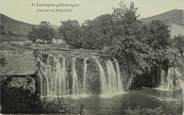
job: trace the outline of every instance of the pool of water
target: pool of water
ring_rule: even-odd
[[[182,115],[183,105],[183,98],[182,91],[174,91],[176,92],[170,91],[162,91],[155,89],[151,89],[145,88],[141,90],[131,91],[127,93],[114,94],[94,95],[88,95],[68,96],[64,97],[64,102],[73,104],[71,105],[74,106],[78,106],[82,105],[84,109],[83,110],[85,114],[86,115],[117,115],[128,114],[128,112],[140,110],[140,111],[147,110],[152,110],[161,111],[166,114],[177,115]]]

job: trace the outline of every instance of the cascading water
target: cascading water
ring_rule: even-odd
[[[65,65],[66,61],[65,57],[63,56],[61,56],[62,60],[62,63],[60,63],[60,59],[59,61],[55,56],[54,59],[56,64],[55,71],[53,76],[55,76],[54,82],[53,83],[55,84],[51,84],[53,92],[53,94],[56,94],[54,95],[59,96],[66,95],[68,91],[67,82],[67,74]],[[61,66],[62,64],[62,68]]]
[[[51,80],[49,80],[51,76],[52,72],[52,71],[51,67],[49,63],[50,63],[50,57],[51,57],[53,56],[48,56],[47,61],[47,66],[46,64],[45,72],[43,73],[45,73],[46,87],[46,95],[49,95],[50,93],[50,84],[49,81]]]
[[[121,74],[119,64],[117,60],[115,59],[113,59],[115,63],[116,71],[115,70],[113,63],[111,60],[107,60],[106,64],[108,76],[107,79],[108,77],[107,81],[108,87],[108,93],[119,93],[123,91],[122,84]]]
[[[84,93],[87,93],[87,58],[84,58],[84,66],[83,79],[83,87],[82,88]]]
[[[105,72],[103,67],[98,60],[97,57],[94,56],[93,58],[94,58],[99,68],[100,75],[101,89],[101,93],[105,93],[109,91],[107,90],[108,88],[107,80],[106,79]]]
[[[56,57],[51,55],[49,56],[48,56],[46,64],[45,65],[42,61],[40,71],[43,74],[40,77],[41,87],[42,93],[45,88],[46,90],[46,92],[41,94],[44,96],[58,96],[67,95],[68,93],[68,85],[67,83],[68,77],[65,65],[66,61],[65,57],[63,56],[58,57],[60,58],[56,58]],[[60,63],[60,60],[58,59],[60,59],[62,59],[62,63]],[[46,84],[43,84],[44,81],[46,81]]]
[[[108,86],[108,92],[113,93],[117,92],[117,85],[116,87],[117,84],[116,73],[114,69],[113,64],[111,60],[107,60],[106,67],[107,67],[108,79],[107,80],[108,84],[107,82]]]
[[[88,89],[87,88],[87,58],[84,58],[84,63],[83,74],[82,81],[81,78],[78,74],[76,68],[76,61],[77,57],[73,57],[75,58],[72,58],[72,95],[75,95],[73,96],[80,94],[86,94]]]
[[[166,78],[166,72],[162,69],[161,68],[160,78],[161,76],[160,82],[159,89],[166,89],[167,85]]]
[[[39,71],[40,76],[39,74],[40,83],[40,87],[41,95],[44,96],[48,94],[49,90],[49,85],[48,80],[49,82],[47,74],[48,72],[47,73],[49,66],[48,68],[48,64],[43,63],[45,62],[42,62],[42,60],[39,60],[40,64]],[[47,58],[47,63],[48,63],[48,59]]]
[[[183,79],[180,79],[179,81],[180,87],[184,89],[184,76],[184,72],[182,75],[180,72],[176,71],[176,74],[182,78],[183,78]]]
[[[122,85],[121,74],[119,64],[117,60],[115,58],[114,60],[116,68],[116,72],[113,64],[114,63],[110,60],[107,60],[106,64],[107,72],[107,76],[105,76],[105,72],[102,65],[100,63],[97,58],[98,57],[93,57],[97,63],[97,64],[99,68],[100,75],[101,89],[101,93],[106,93],[104,94],[108,93],[112,94],[113,93],[121,93],[123,90]]]
[[[121,73],[119,64],[117,60],[115,58],[114,61],[116,66],[117,74],[117,90],[118,92],[122,92],[123,91],[122,87],[123,89],[122,82]]]
[[[72,94],[75,95],[79,93],[80,93],[80,84],[77,72],[76,71],[76,60],[75,56],[72,60]]]
[[[39,69],[40,75],[40,84],[41,94],[44,96],[59,97],[65,95],[70,95],[68,94],[74,95],[87,93],[87,58],[84,58],[84,68],[82,80],[80,80],[78,74],[76,70],[76,59],[77,57],[72,58],[71,68],[72,70],[72,75],[71,73],[72,81],[71,88],[69,88],[70,81],[69,80],[69,76],[66,69],[66,57],[59,55],[58,57],[51,55],[49,55],[46,61],[46,65],[44,62],[40,61],[40,65],[41,65]],[[71,93],[69,93],[70,91],[71,89]]]
[[[44,89],[43,91],[44,87],[43,89],[44,85],[43,87],[44,83],[43,85],[44,76],[46,76],[43,69],[45,67],[46,69],[46,64],[42,62],[40,58],[38,58],[37,61],[39,64],[39,68],[37,69],[39,69],[38,73],[39,71],[39,75],[40,87],[39,85],[40,89],[40,93],[43,94],[45,93],[43,93]]]
[[[179,72],[178,71],[176,68],[173,67],[168,69],[168,73],[166,74],[167,73],[163,70],[161,70],[161,76],[160,74],[161,79],[160,80],[160,84],[158,88],[158,89],[165,90],[172,90],[184,88],[183,82],[184,83],[183,79],[180,78],[182,78],[182,74]]]
[[[77,71],[76,67],[77,57],[73,57],[71,61],[71,74],[68,74],[67,70],[66,69],[66,57],[61,55],[57,56],[57,57],[53,55],[49,55],[45,63],[41,61],[41,66],[39,67],[40,77],[40,85],[42,96],[59,97],[66,95],[71,95],[75,96],[79,94],[87,94],[88,92],[88,82],[87,71],[88,63],[87,65],[88,58],[84,58],[83,61],[83,73],[81,74]],[[104,67],[102,65],[98,59],[97,57],[93,57],[95,60],[99,68],[99,71],[100,77],[99,77],[101,85],[101,94],[115,94],[119,93],[123,91],[121,74],[120,69],[119,62],[115,59],[111,60],[107,60]],[[103,68],[106,67],[106,69]]]

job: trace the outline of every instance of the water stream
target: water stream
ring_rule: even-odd
[[[171,68],[169,68],[167,73],[163,70],[161,70],[160,79],[160,84],[158,88],[158,89],[163,90],[170,90],[183,89],[184,87],[184,79],[182,79],[182,73],[181,73],[176,69],[178,68],[173,67]]]
[[[51,55],[49,55],[45,63],[41,61],[41,66],[39,70],[40,70],[41,76],[40,75],[41,91],[43,96],[59,97],[67,95],[73,95],[73,96],[81,94],[86,94],[91,91],[89,91],[88,75],[87,73],[89,64],[86,62],[90,59],[86,58],[83,58],[83,63],[82,61],[83,66],[82,70],[83,74],[78,74],[80,73],[77,68],[76,63],[77,65],[77,57],[73,57],[70,62],[71,66],[71,73],[70,75],[68,70],[67,72],[66,61],[66,57],[62,55],[57,56]],[[97,66],[98,66],[99,78],[100,84],[101,94],[117,94],[123,92],[122,82],[122,78],[119,64],[117,60],[116,59],[110,60],[110,59],[105,61],[105,65],[104,66],[102,65],[97,57],[93,57]]]

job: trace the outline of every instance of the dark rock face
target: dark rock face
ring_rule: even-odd
[[[154,68],[151,72],[143,74],[143,75],[135,77],[132,82],[131,87],[130,85],[130,89],[139,89],[145,87],[147,87],[154,88],[159,86],[160,78],[160,69],[158,68]]]
[[[10,76],[12,77],[8,77],[8,79],[2,80],[1,83],[1,103],[2,113],[32,113],[39,112],[40,110],[39,103],[39,98],[36,94],[35,92],[34,81],[32,78],[34,76]]]

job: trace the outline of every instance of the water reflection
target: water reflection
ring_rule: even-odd
[[[169,91],[160,91],[153,89],[144,89],[142,90],[136,91],[132,91],[128,93],[125,93],[117,95],[110,96],[105,97],[105,98],[99,95],[91,95],[79,96],[75,98],[70,96],[66,97],[64,97],[64,101],[68,103],[71,103],[76,106],[81,105],[85,106],[84,107],[85,113],[88,115],[99,115],[97,114],[104,115],[121,115],[130,111],[141,110],[147,110],[152,111],[150,110],[160,111],[167,114],[174,113],[179,115],[182,114],[183,101],[182,92],[183,91],[177,91],[173,92]]]

